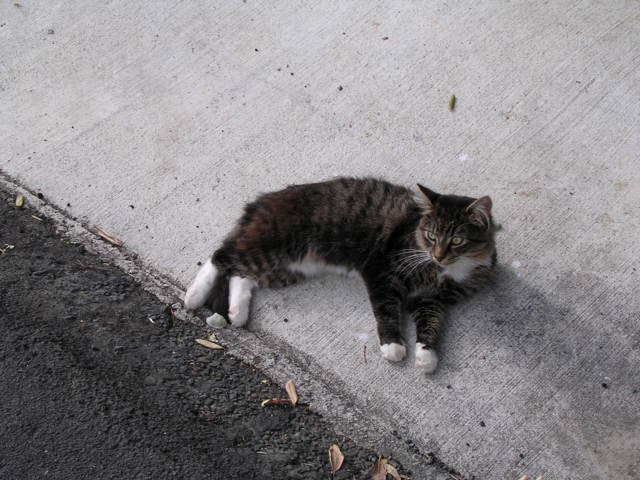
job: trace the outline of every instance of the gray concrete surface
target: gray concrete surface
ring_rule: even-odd
[[[439,372],[430,378],[418,377],[411,365],[391,366],[378,359],[373,320],[359,280],[329,277],[283,291],[264,291],[257,297],[251,329],[285,345],[306,360],[314,382],[323,381],[355,399],[354,407],[383,420],[466,474],[488,479],[513,478],[525,471],[551,479],[638,478],[640,467],[640,349],[637,240],[640,235],[640,12],[637,1],[581,2],[383,2],[378,3],[236,2],[23,2],[0,4],[0,169],[78,218],[118,236],[149,265],[185,285],[240,211],[243,203],[261,191],[342,174],[377,175],[408,186],[418,180],[437,190],[471,195],[490,194],[504,229],[500,235],[500,280],[489,292],[457,308],[450,316]],[[455,112],[446,110],[452,92],[459,98]],[[322,397],[313,402],[322,411]]]

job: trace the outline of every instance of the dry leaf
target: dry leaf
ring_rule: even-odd
[[[18,194],[16,197],[15,203],[16,207],[21,208],[23,207],[25,202],[25,198],[22,194]]]
[[[394,466],[389,463],[388,460],[381,456],[374,464],[374,468],[372,474],[372,480],[386,480],[387,475],[391,475],[395,480],[402,480],[402,477]]]
[[[537,480],[544,480],[542,476],[541,476],[536,479]]]
[[[9,250],[11,250],[15,248],[15,246],[11,244],[4,244],[4,246],[0,248],[0,255],[6,254],[5,253]]]
[[[382,457],[381,457],[376,460],[373,468],[371,480],[386,480],[387,476],[387,471],[386,466],[388,461]]]
[[[528,475],[524,475],[518,480],[529,480],[529,479]]]
[[[329,459],[331,470],[332,475],[336,473],[341,467],[344,461],[344,457],[338,445],[333,444],[329,449]]]
[[[261,403],[261,407],[273,404],[289,404],[293,407],[295,407],[298,401],[298,396],[294,382],[290,380],[285,384],[285,389],[288,394],[289,398],[288,399],[280,398],[274,398],[265,400]],[[264,379],[262,383],[267,383]]]
[[[298,401],[298,396],[294,382],[292,380],[288,380],[285,386],[285,389],[288,395],[291,402],[292,406],[296,406],[296,405]]]
[[[97,227],[96,232],[100,237],[101,237],[114,245],[119,247],[123,246],[123,242],[117,238],[109,234],[103,230]]]
[[[291,405],[291,401],[289,399],[279,398],[271,398],[273,399],[268,399],[261,402],[261,407],[265,407],[269,405],[276,404],[287,404]]]
[[[201,345],[208,348],[213,349],[220,350],[225,348],[216,343],[203,339],[196,339],[196,342]]]
[[[396,468],[392,465],[388,463],[387,462],[385,466],[386,468],[386,472],[394,478],[394,480],[402,480]]]

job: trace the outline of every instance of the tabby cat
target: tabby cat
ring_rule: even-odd
[[[477,199],[460,196],[439,194],[421,185],[415,193],[406,188],[373,178],[340,178],[324,182],[290,186],[280,191],[264,194],[245,207],[244,213],[222,245],[202,267],[186,292],[185,305],[190,310],[206,305],[238,327],[247,324],[252,290],[257,287],[283,287],[323,271],[355,271],[361,275],[366,285],[375,317],[382,355],[388,361],[402,361],[407,354],[401,329],[401,315],[406,314],[415,321],[417,336],[415,366],[423,372],[430,373],[436,369],[438,361],[436,349],[446,306],[452,304],[485,284],[496,261],[491,199],[487,195]]]

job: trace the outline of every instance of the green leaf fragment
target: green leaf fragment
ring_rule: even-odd
[[[456,101],[456,97],[455,95],[451,95],[448,106],[450,111],[453,111],[455,107]]]

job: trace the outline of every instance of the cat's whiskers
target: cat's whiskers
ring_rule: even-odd
[[[428,264],[432,262],[432,260],[430,256],[423,258],[422,261],[419,261],[413,265],[413,267],[409,270],[408,275],[410,275],[414,273],[418,268],[424,265]]]
[[[395,259],[396,258],[401,256],[405,256],[399,260],[399,263],[403,263],[407,261],[416,257],[421,257],[428,254],[424,250],[414,249],[404,249],[406,250],[401,250],[394,254]]]
[[[428,253],[424,250],[420,249],[403,249],[398,251],[393,255],[397,257],[398,256],[409,253],[417,253],[424,254]]]
[[[398,274],[402,275],[411,268],[413,262],[417,261],[417,259],[408,258],[404,258],[401,262],[398,263],[398,268],[397,270]]]
[[[414,260],[419,259],[426,258],[426,256],[423,251],[422,253],[414,253],[406,255],[406,256],[398,261],[399,266],[405,266],[408,264],[413,263]]]
[[[395,256],[406,255],[398,261],[399,268],[398,273],[403,275],[405,274],[410,275],[421,266],[432,261],[431,256],[426,251],[417,249],[404,249],[396,253]]]
[[[424,253],[413,253],[407,255],[403,258],[399,260],[399,263],[405,262],[407,260],[418,257],[423,257],[427,255]]]
[[[405,264],[399,269],[398,273],[402,275],[406,274],[411,269],[412,269],[415,263],[420,263],[420,260],[414,260],[411,262],[409,262]]]

